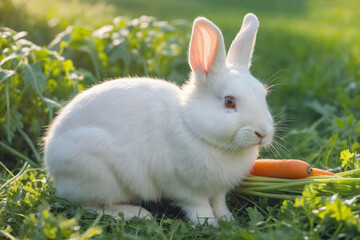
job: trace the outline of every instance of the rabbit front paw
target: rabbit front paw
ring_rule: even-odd
[[[213,211],[214,214],[217,219],[225,221],[233,221],[234,219],[233,215],[229,210],[226,204],[225,197],[225,193],[221,193],[214,196],[210,199],[210,203],[212,207]]]
[[[218,227],[218,223],[216,218],[213,213],[212,209],[208,201],[204,201],[202,204],[190,206],[191,205],[184,206],[182,207],[186,215],[189,219],[194,225],[202,225],[206,223],[215,227]]]

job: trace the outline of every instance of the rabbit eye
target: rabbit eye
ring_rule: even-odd
[[[225,106],[228,108],[235,108],[235,105],[236,101],[234,97],[232,96],[226,96],[225,99],[224,104],[225,102]]]

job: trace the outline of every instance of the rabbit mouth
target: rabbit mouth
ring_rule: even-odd
[[[235,135],[234,138],[233,142],[237,145],[238,148],[246,148],[254,146],[263,147],[270,145],[272,140],[272,131],[258,131],[253,129],[255,128],[248,126],[246,127],[240,128]]]
[[[271,131],[270,133],[269,133],[266,135],[260,136],[259,139],[258,145],[261,147],[265,147],[270,146],[272,142],[273,134]]]
[[[261,147],[266,147],[271,145],[271,141],[263,140],[265,139],[260,139],[258,144],[257,145]]]

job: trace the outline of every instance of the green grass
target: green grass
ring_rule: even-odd
[[[29,33],[26,38],[43,47],[41,51],[32,45],[29,56],[18,50],[28,47],[27,43],[18,44],[15,58],[0,67],[0,111],[7,114],[0,116],[0,161],[9,168],[0,172],[0,239],[89,239],[196,239],[200,238],[221,239],[324,239],[349,239],[359,235],[360,217],[359,190],[357,186],[343,184],[344,192],[353,191],[349,196],[335,194],[337,186],[330,184],[322,187],[312,184],[296,190],[297,194],[303,190],[303,197],[285,201],[239,194],[239,188],[228,196],[229,207],[236,213],[236,221],[229,223],[221,223],[219,229],[208,226],[193,227],[182,216],[177,208],[170,207],[168,202],[146,206],[158,217],[148,221],[137,219],[127,222],[93,214],[85,211],[78,206],[56,197],[54,186],[41,167],[41,153],[37,148],[45,128],[58,108],[43,100],[47,97],[62,105],[73,95],[102,78],[121,76],[125,74],[158,76],[176,80],[180,83],[187,78],[189,69],[186,65],[186,49],[193,19],[201,14],[216,23],[223,32],[227,48],[240,28],[243,16],[249,11],[258,15],[260,26],[251,72],[261,80],[276,85],[270,95],[268,101],[276,120],[281,122],[276,140],[277,151],[262,150],[261,156],[272,158],[301,158],[315,166],[339,172],[360,167],[356,165],[359,156],[351,156],[348,166],[341,167],[340,152],[345,148],[354,153],[360,150],[360,43],[359,38],[360,14],[360,2],[355,0],[335,1],[310,1],[262,0],[246,1],[184,0],[180,1],[158,0],[112,0],[90,1],[2,0],[0,4],[0,25]],[[132,61],[110,58],[112,50],[104,51],[105,47],[110,46],[111,38],[100,40],[91,36],[93,31],[106,24],[112,24],[114,17],[120,15],[130,19],[145,15],[154,16],[160,21],[167,21],[178,30],[178,35],[168,30],[165,40],[158,36],[155,45],[149,45],[131,36],[127,38],[127,49],[142,45],[143,52],[137,56],[130,54]],[[64,59],[58,59],[56,53],[48,51],[47,46],[59,32],[64,31],[68,25],[78,25],[75,31],[82,32],[69,40],[60,53]],[[179,49],[165,58],[161,54],[172,37]],[[11,37],[0,39],[0,61],[6,56],[6,47],[13,43]],[[39,80],[23,77],[30,69],[38,76]],[[154,62],[146,62],[150,56],[162,64],[162,69]],[[186,19],[186,24],[175,24],[175,19]],[[31,163],[32,167],[24,166],[25,162]],[[34,91],[38,83],[41,89]],[[141,30],[135,27],[134,33]]]

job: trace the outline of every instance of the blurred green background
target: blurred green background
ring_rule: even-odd
[[[205,16],[214,22],[223,32],[227,49],[240,27],[244,15],[249,12],[256,14],[260,22],[260,26],[251,70],[253,75],[265,83],[275,86],[268,99],[271,110],[279,123],[278,136],[275,142],[276,151],[265,150],[261,153],[263,157],[293,158],[298,157],[317,164],[330,167],[337,166],[338,154],[341,149],[348,148],[354,151],[359,149],[360,121],[360,40],[359,36],[360,22],[360,2],[355,0],[336,1],[332,0],[306,1],[268,0],[230,0],[220,1],[184,0],[180,1],[158,0],[147,1],[143,0],[70,0],[1,0],[0,5],[0,25],[29,33],[25,38],[42,47],[57,51],[61,56],[72,61],[74,69],[87,76],[89,81],[81,82],[76,91],[71,91],[55,97],[45,91],[44,96],[54,99],[61,105],[77,92],[105,78],[111,78],[129,75],[144,75],[161,77],[181,83],[187,78],[189,71],[187,64],[187,48],[193,19],[198,16]],[[95,37],[94,31],[109,23],[116,27],[110,31],[101,29],[112,36],[117,31],[121,32],[122,26],[133,26],[127,28],[128,32],[135,31],[127,37],[128,59],[120,52],[109,50],[114,38],[106,36]],[[156,17],[148,22],[154,21],[153,28],[159,32],[163,31],[167,34],[152,38],[154,45],[146,46],[135,59],[133,50],[140,47],[142,41],[146,42],[150,31],[144,30],[139,23],[130,21],[143,15]],[[38,130],[28,134],[36,147],[45,128],[58,107],[54,107],[46,117],[39,117]],[[34,127],[37,123],[25,124],[33,118],[30,114],[20,128],[26,132]],[[15,145],[6,135],[6,131],[1,131],[2,142],[8,146]],[[34,153],[26,149],[26,157],[34,158]],[[12,159],[6,150],[2,149],[5,159]],[[159,27],[163,21],[169,21],[167,27]],[[10,120],[3,116],[0,121],[4,124]],[[124,24],[116,16],[125,17]],[[55,39],[56,35],[63,31],[63,35]],[[14,136],[20,136],[15,127]],[[4,98],[2,112],[6,110]],[[59,80],[55,79],[45,89]],[[122,56],[124,63],[117,63]],[[19,147],[20,152],[28,147]],[[137,31],[143,31],[141,38]],[[67,29],[71,25],[79,27]],[[162,49],[157,54],[155,48]]]

